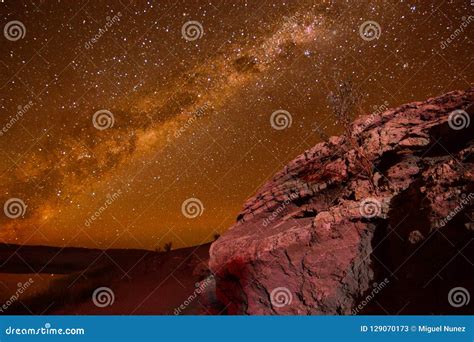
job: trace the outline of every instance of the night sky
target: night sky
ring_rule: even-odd
[[[5,0],[0,4],[2,32],[0,50],[0,203],[4,209],[0,216],[0,242],[107,248],[155,248],[171,241],[176,248],[212,241],[214,234],[224,232],[234,221],[245,200],[286,163],[322,139],[317,131],[332,135],[342,132],[328,107],[327,96],[340,79],[351,79],[362,95],[361,111],[367,114],[412,101],[423,100],[452,90],[469,88],[473,83],[473,8],[469,1],[187,1],[51,1]]]

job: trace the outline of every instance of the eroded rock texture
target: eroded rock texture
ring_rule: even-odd
[[[211,245],[210,268],[215,275],[217,296],[230,314],[300,314],[403,313],[472,313],[472,302],[457,308],[448,302],[448,292],[455,287],[464,287],[474,296],[473,276],[474,250],[472,219],[472,206],[474,202],[473,173],[474,127],[473,114],[474,89],[457,91],[424,101],[407,104],[380,114],[360,118],[353,123],[351,139],[341,135],[318,144],[292,161],[246,202],[236,224]],[[449,115],[456,110],[463,110],[457,118]],[[468,127],[460,118],[471,122]]]

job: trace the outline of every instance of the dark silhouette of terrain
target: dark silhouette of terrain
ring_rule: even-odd
[[[208,276],[206,264],[208,257],[209,244],[164,252],[117,249],[104,250],[80,248],[62,248],[39,246],[4,245],[0,245],[0,286],[0,305],[7,302],[16,291],[17,285],[30,277],[34,282],[5,309],[0,314],[176,314],[176,309],[191,297],[189,303],[178,314],[206,314],[206,310],[201,304],[202,295],[194,297],[197,283]],[[108,287],[113,291],[114,299],[113,304],[103,307],[96,306],[92,300],[93,292],[100,287]],[[7,279],[13,285],[9,287],[5,284]],[[213,286],[210,281],[205,287]]]

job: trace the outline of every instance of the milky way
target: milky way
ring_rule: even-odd
[[[0,125],[0,204],[12,199],[19,199],[21,215],[1,215],[0,239],[4,242],[69,246],[146,248],[153,249],[170,241],[176,247],[194,245],[209,241],[234,221],[244,200],[291,159],[319,141],[321,130],[327,135],[340,133],[340,128],[327,107],[327,96],[340,79],[351,79],[363,95],[360,111],[368,113],[472,85],[472,8],[468,1],[367,1],[239,2],[224,1],[187,3],[183,1],[135,2],[76,1],[72,3],[42,1],[26,4],[7,0],[0,5],[3,31],[0,59],[2,94]],[[18,22],[19,37],[6,29]],[[272,113],[284,113],[280,128]]]

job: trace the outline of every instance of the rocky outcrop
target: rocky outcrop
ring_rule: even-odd
[[[460,286],[474,295],[473,279],[474,249],[472,226],[474,125],[469,123],[473,118],[474,88],[466,91],[456,91],[426,101],[406,104],[378,115],[361,117],[352,124],[352,137],[342,136],[332,137],[306,151],[291,162],[246,202],[237,223],[211,245],[209,265],[215,276],[217,296],[230,314],[288,314],[421,313],[464,313],[472,308],[472,303],[459,306],[452,305],[450,290]]]

